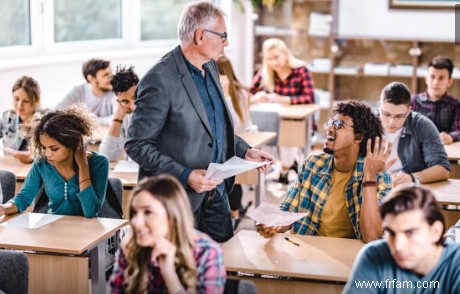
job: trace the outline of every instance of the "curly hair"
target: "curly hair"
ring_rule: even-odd
[[[48,111],[40,117],[38,115],[31,123],[31,129],[33,148],[34,152],[40,159],[44,157],[40,140],[41,135],[46,134],[56,140],[64,146],[74,151],[78,149],[84,137],[90,137],[97,124],[97,119],[95,115],[91,113],[82,105],[74,105],[62,110]]]
[[[120,65],[118,66],[117,66],[115,75],[113,75],[111,82],[110,82],[113,88],[113,92],[117,95],[121,94],[120,93],[128,91],[132,86],[136,86],[139,82],[139,78],[138,77],[134,71],[134,67],[133,66],[127,67]]]
[[[383,220],[387,214],[398,215],[405,212],[418,209],[422,210],[426,221],[430,225],[439,220],[443,226],[443,231],[445,228],[445,219],[440,207],[433,194],[430,190],[413,185],[405,186],[404,185],[396,188],[385,198],[380,208],[380,213]],[[442,233],[440,238],[436,243],[436,245],[444,245],[444,238]]]
[[[188,197],[184,189],[177,179],[169,175],[160,175],[142,180],[134,190],[130,200],[130,207],[129,218],[131,222],[133,216],[132,205],[133,200],[140,192],[145,191],[162,203],[166,210],[169,218],[170,228],[169,241],[177,247],[175,262],[176,270],[181,283],[188,293],[197,293],[197,273],[196,262],[193,255],[194,244],[193,235],[194,230],[193,226],[194,222],[192,211]],[[151,259],[151,248],[141,247],[136,243],[136,232],[132,229],[132,235],[124,247],[127,253],[128,266],[124,274],[124,286],[127,293],[145,293],[147,290],[148,272],[148,266]]]
[[[371,148],[375,147],[374,146],[376,136],[377,137],[382,138],[383,134],[383,128],[380,120],[378,116],[373,113],[371,108],[366,104],[362,102],[354,100],[349,100],[351,101],[341,102],[337,104],[333,111],[333,114],[339,114],[351,117],[353,122],[353,128],[356,139],[362,139],[359,150],[359,155],[363,157],[367,156],[367,143],[368,139],[371,139]]]

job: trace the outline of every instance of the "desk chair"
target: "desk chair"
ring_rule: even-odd
[[[29,263],[27,255],[25,253],[17,251],[0,250],[0,264],[3,266],[0,266],[0,292],[20,294],[27,294],[28,292]]]
[[[9,200],[15,196],[16,182],[16,178],[15,174],[9,171],[5,170],[0,170],[0,184],[2,191],[3,198],[3,202],[1,203],[5,203]]]
[[[275,132],[276,136],[270,141],[265,145],[269,146],[273,146],[277,147],[278,143],[278,139],[280,126],[280,121],[281,119],[279,113],[272,111],[251,111],[251,117],[252,123],[258,126],[258,131],[263,132]]]

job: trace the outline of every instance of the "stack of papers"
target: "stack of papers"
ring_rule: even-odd
[[[387,76],[389,72],[390,64],[388,63],[366,63],[364,66],[363,71],[365,75],[378,76]]]
[[[275,207],[266,203],[262,203],[262,204],[258,206],[255,210],[249,211],[246,215],[253,219],[256,223],[263,224],[268,227],[277,226],[287,226],[295,222],[308,215],[308,212],[298,213],[294,212],[282,211]]]
[[[314,36],[326,37],[330,35],[331,29],[331,24],[333,19],[332,15],[328,14],[324,14],[315,12],[311,12],[309,20],[310,20],[309,27],[309,35]]]
[[[62,215],[57,215],[38,213],[24,213],[0,224],[0,226],[4,226],[20,228],[38,228],[48,224],[57,220],[63,217]]]
[[[139,165],[135,162],[131,160],[127,161],[128,160],[120,160],[114,168],[113,171],[116,172],[138,172],[139,168]]]
[[[206,171],[205,178],[213,180],[223,180],[233,176],[271,163],[270,161],[258,162],[248,161],[238,157],[234,156],[223,164],[215,163],[211,163]]]

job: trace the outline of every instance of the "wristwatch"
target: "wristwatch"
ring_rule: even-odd
[[[414,183],[419,184],[421,184],[421,178],[417,175],[415,173],[411,173],[412,178]]]

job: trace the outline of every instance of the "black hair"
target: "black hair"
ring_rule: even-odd
[[[397,105],[410,105],[411,101],[411,94],[409,89],[404,83],[398,82],[391,82],[384,87],[381,92],[381,98],[383,102],[386,102]]]
[[[445,56],[437,56],[430,60],[428,67],[433,67],[436,69],[447,69],[449,73],[449,78],[451,78],[454,66],[452,60],[449,58]]]
[[[117,95],[128,90],[133,86],[137,85],[139,81],[139,79],[135,72],[133,71],[134,67],[133,66],[127,67],[120,65],[118,66],[117,66],[115,75],[113,75],[111,82],[110,82],[113,88],[113,92]]]

